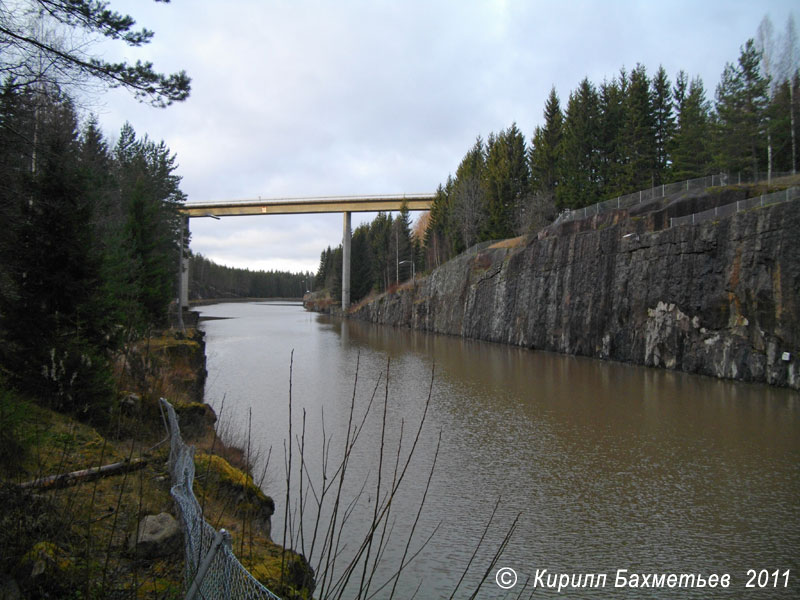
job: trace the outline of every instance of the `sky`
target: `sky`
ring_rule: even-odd
[[[554,86],[565,108],[569,94],[585,76],[596,85],[641,62],[651,76],[663,64],[673,83],[679,69],[702,78],[710,101],[726,62],[736,62],[740,48],[755,32],[764,15],[769,15],[778,34],[783,32],[795,0],[616,1],[344,0],[174,0],[170,3],[114,0],[110,7],[134,17],[139,25],[155,31],[153,42],[137,49],[111,43],[102,45],[105,58],[151,61],[160,72],[186,71],[193,80],[190,99],[162,110],[139,103],[125,90],[106,91],[92,107],[112,143],[127,120],[139,134],[164,141],[176,155],[183,188],[190,202],[265,198],[434,192],[456,168],[476,139],[516,124],[529,141],[535,126],[542,124],[544,101]],[[221,264],[254,269],[316,271],[322,249],[342,243],[341,214],[191,219],[191,248]],[[353,214],[353,227],[372,219],[375,214]]]

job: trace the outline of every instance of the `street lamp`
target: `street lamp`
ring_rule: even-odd
[[[412,273],[412,279],[416,278],[415,277],[415,268],[414,261],[410,260],[403,260],[398,263],[398,267],[400,265],[411,263]]]

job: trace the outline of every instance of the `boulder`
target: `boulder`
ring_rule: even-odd
[[[164,512],[157,515],[147,515],[140,520],[136,533],[129,538],[129,551],[139,557],[148,559],[168,556],[181,550],[183,543],[183,535],[177,520],[168,513]]]
[[[20,589],[16,581],[12,578],[0,575],[0,600],[22,600],[23,597]]]

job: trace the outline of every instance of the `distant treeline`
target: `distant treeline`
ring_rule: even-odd
[[[351,301],[356,302],[374,290],[384,291],[397,282],[409,279],[414,271],[424,269],[424,254],[419,238],[412,235],[409,211],[403,208],[396,217],[382,212],[370,223],[361,225],[353,231],[351,246],[351,286],[350,295]],[[329,247],[321,253],[320,263],[314,282],[315,289],[325,288],[331,291],[332,296],[337,299],[341,297],[342,264],[342,246],[333,249]]]
[[[312,272],[294,273],[279,271],[256,271],[219,265],[200,254],[195,254],[189,258],[189,294],[192,299],[238,298],[301,298],[312,284],[314,276]]]

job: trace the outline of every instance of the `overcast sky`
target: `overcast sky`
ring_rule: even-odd
[[[114,0],[111,6],[156,33],[153,43],[137,49],[114,45],[106,57],[151,60],[162,73],[185,69],[193,81],[189,100],[162,110],[141,105],[120,89],[103,95],[96,110],[112,143],[126,119],[140,133],[165,142],[177,156],[183,187],[191,202],[252,198],[433,192],[452,173],[477,136],[500,131],[515,122],[528,139],[542,119],[544,100],[554,85],[565,108],[569,93],[586,76],[596,84],[642,62],[651,76],[661,63],[673,81],[680,68],[703,79],[710,101],[726,62],[736,62],[741,44],[754,35],[763,15],[770,15],[777,33],[782,33],[796,0],[690,1],[440,1],[172,0],[171,4]],[[255,269],[316,270],[322,249],[341,243],[342,221],[340,214],[192,219],[192,248],[219,263]],[[354,215],[353,227],[375,215]]]

